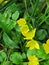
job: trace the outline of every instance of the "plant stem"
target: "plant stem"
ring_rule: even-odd
[[[46,20],[49,16],[49,15],[43,19],[39,25],[39,26],[46,21]]]

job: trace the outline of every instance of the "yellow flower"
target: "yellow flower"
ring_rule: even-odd
[[[24,18],[20,18],[17,22],[20,27],[22,27],[26,24],[26,20]]]
[[[25,33],[25,38],[23,39],[28,39],[29,40],[33,38],[34,38],[36,30],[36,28],[34,28],[34,29],[30,31],[26,34]]]
[[[24,35],[25,36],[29,30],[28,26],[26,25],[22,26],[24,27],[20,27],[20,28],[22,35]]]
[[[5,0],[0,0],[0,4],[1,3]]]
[[[46,43],[43,44],[44,49],[47,55],[48,53],[49,55],[49,38],[46,42]]]
[[[27,48],[28,46],[30,51],[31,50],[35,48],[38,49],[40,49],[39,46],[38,42],[32,39],[33,40],[28,41],[26,45]]]
[[[49,45],[49,39],[46,41],[47,45]]]
[[[35,56],[30,56],[29,58],[28,56],[29,63],[28,61],[28,65],[39,65],[39,61],[37,57]]]
[[[21,33],[24,34],[22,35],[26,37],[23,39],[26,39],[30,40],[31,39],[35,36],[36,28],[32,29],[34,30],[29,31],[29,28],[27,24],[25,19],[24,18],[20,18],[17,22],[20,27]]]

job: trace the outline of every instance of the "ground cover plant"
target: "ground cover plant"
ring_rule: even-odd
[[[0,0],[0,65],[49,65],[49,0]]]

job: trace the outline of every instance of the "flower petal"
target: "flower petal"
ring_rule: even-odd
[[[29,40],[33,38],[34,38],[36,30],[36,28],[34,28],[34,29],[30,31],[26,34],[24,39],[28,39]]]
[[[41,49],[39,47],[39,45],[37,41],[32,39],[33,40],[28,41],[26,45],[27,48],[28,46],[30,51],[31,50],[35,48],[37,49]]]
[[[17,22],[20,27],[21,25],[21,27],[25,25],[26,24],[26,20],[24,18],[20,18]]]
[[[20,27],[21,32],[24,36],[28,33],[29,29],[27,25],[22,26],[24,27]]]
[[[39,61],[37,57],[35,55],[33,56],[28,57],[29,63],[28,61],[28,65],[39,65]]]

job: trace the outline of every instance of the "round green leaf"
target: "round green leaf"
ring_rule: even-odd
[[[14,64],[18,64],[22,62],[22,57],[20,53],[16,52],[14,52],[14,53],[10,55],[10,62],[11,60]]]
[[[37,39],[41,40],[45,39],[47,34],[46,30],[42,29],[38,30],[36,34],[37,38]]]
[[[4,62],[2,61],[6,60],[7,57],[5,52],[0,52],[0,62]]]

